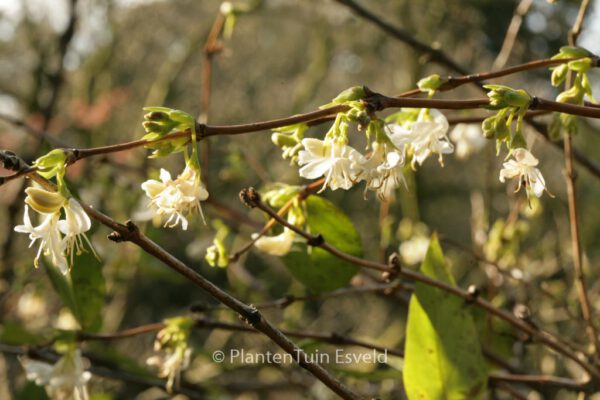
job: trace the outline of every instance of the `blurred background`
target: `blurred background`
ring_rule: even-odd
[[[314,110],[350,86],[363,85],[389,96],[414,88],[416,80],[433,73],[459,75],[363,20],[337,1],[262,0],[238,17],[231,39],[221,39],[212,60],[212,92],[209,111],[202,108],[204,48],[211,27],[219,13],[220,1],[64,0],[1,0],[0,5],[0,147],[31,161],[55,147],[93,147],[135,140],[142,136],[142,106],[162,105],[200,116],[206,112],[210,124],[235,124],[271,119]],[[528,205],[523,194],[497,180],[504,156],[496,157],[494,143],[484,143],[467,157],[446,156],[443,170],[433,157],[408,178],[409,190],[400,187],[391,201],[382,203],[372,194],[365,199],[362,188],[322,193],[348,215],[359,231],[367,259],[382,259],[397,250],[408,265],[420,261],[419,244],[436,230],[459,286],[481,285],[484,296],[506,310],[526,303],[535,322],[578,346],[586,343],[574,284],[562,153],[532,130],[526,135],[554,198],[546,195]],[[227,268],[211,268],[203,259],[220,223],[229,228],[228,245],[232,251],[244,245],[265,220],[259,212],[247,210],[236,198],[240,189],[250,186],[262,189],[275,182],[307,184],[270,140],[270,131],[236,136],[211,137],[200,145],[210,200],[203,206],[208,225],[194,219],[187,231],[160,228],[144,220],[146,205],[139,184],[165,167],[174,175],[184,167],[180,156],[149,160],[143,148],[85,160],[68,168],[68,182],[80,198],[119,221],[136,218],[146,233],[174,255],[244,302],[259,304],[289,295],[302,296],[312,292],[293,278],[280,259],[252,250]],[[188,313],[191,307],[221,321],[238,322],[234,312],[213,308],[215,301],[135,246],[106,241],[107,229],[95,224],[90,238],[101,257],[104,283],[101,332],[112,332]],[[79,329],[76,321],[55,292],[44,268],[33,269],[34,252],[24,235],[16,235],[12,229],[22,221],[24,180],[15,180],[0,189],[0,342],[13,345],[33,344],[57,329]],[[490,71],[496,59],[519,1],[419,1],[362,1],[372,12],[445,53],[470,71]],[[296,365],[214,364],[210,354],[217,349],[244,348],[255,352],[278,349],[262,336],[200,328],[193,333],[194,359],[183,380],[206,398],[255,399],[331,399],[335,395]],[[265,315],[282,328],[328,333],[334,332],[392,348],[403,349],[408,293],[400,291],[394,295],[366,293],[291,304],[287,307],[265,309]],[[527,10],[506,66],[552,56],[564,45],[580,2],[534,0]],[[513,329],[477,314],[483,345],[525,372],[580,376],[581,370],[540,346],[523,343]],[[585,265],[593,308],[600,309],[600,235],[600,178],[579,167],[578,192]],[[387,363],[328,366],[358,391],[385,399],[402,399],[401,358],[390,356]],[[153,376],[143,361],[152,354],[152,334],[108,343],[86,343],[84,349],[110,365],[144,376]],[[14,355],[0,356],[0,398],[44,398],[44,391],[28,382]],[[120,380],[95,377],[89,386],[96,399],[165,399],[165,391]],[[547,98],[556,97],[548,69],[539,69],[495,81]],[[600,123],[583,120],[574,145],[589,158],[600,161]],[[600,54],[600,1],[594,0],[579,43],[596,54]],[[576,394],[565,391],[540,392],[524,386],[518,389],[531,398],[575,399]],[[446,98],[482,97],[474,87],[466,86],[439,96]],[[305,348],[327,352],[340,347],[301,340]],[[487,115],[479,111],[447,114],[448,119]],[[369,275],[358,274],[348,286],[370,284]],[[312,128],[307,135],[320,138],[328,127]],[[600,89],[599,73],[589,74],[597,94]],[[510,398],[492,387],[488,398]],[[364,352],[369,350],[347,347],[347,351]]]

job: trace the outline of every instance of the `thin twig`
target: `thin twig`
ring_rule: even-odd
[[[576,187],[575,181],[577,176],[574,165],[573,159],[572,136],[567,132],[564,136],[565,176],[567,191],[571,237],[572,253],[575,272],[575,284],[580,305],[584,319],[586,323],[586,331],[590,341],[590,351],[595,357],[600,349],[600,342],[592,313],[583,266],[581,242],[579,224]],[[582,0],[577,18],[569,35],[569,45],[575,46],[582,27],[585,15],[589,5],[589,0]],[[570,78],[566,85],[566,89],[570,89],[571,83]]]
[[[412,34],[405,30],[385,21],[366,8],[351,0],[336,0],[337,2],[350,8],[354,13],[377,26],[384,31],[399,40],[407,44],[414,49],[421,53],[427,54],[430,61],[447,67],[463,75],[467,75],[468,71],[453,60],[444,52],[414,38]]]
[[[534,0],[521,0],[515,10],[505,35],[501,49],[492,65],[493,70],[501,68],[506,64],[514,46],[520,28],[523,20],[523,18],[530,8]]]

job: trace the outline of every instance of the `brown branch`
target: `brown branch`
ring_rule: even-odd
[[[588,295],[585,275],[583,269],[582,251],[579,224],[576,187],[576,173],[573,160],[572,136],[567,131],[564,136],[565,176],[567,191],[573,263],[575,271],[575,285],[583,317],[586,323],[586,331],[590,341],[590,352],[596,357],[597,353],[600,349],[600,342],[591,307]],[[575,46],[582,27],[584,18],[589,5],[589,0],[582,0],[577,18],[569,35],[569,45]],[[564,87],[568,90],[571,85],[571,76]]]

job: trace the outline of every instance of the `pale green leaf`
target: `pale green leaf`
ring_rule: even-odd
[[[485,390],[487,379],[486,363],[482,355],[476,327],[470,312],[470,307],[464,300],[439,289],[421,283],[417,283],[410,303],[406,337],[405,362],[403,377],[406,392],[410,400],[452,400],[481,398]],[[454,280],[447,268],[437,237],[433,236],[426,257],[421,266],[421,272],[427,276],[455,286]]]

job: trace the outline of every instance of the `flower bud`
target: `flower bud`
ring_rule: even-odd
[[[40,213],[49,214],[57,213],[65,203],[66,199],[58,192],[51,192],[40,188],[30,187],[24,190],[27,194],[25,201],[25,203],[32,207],[36,211]]]
[[[559,53],[552,57],[552,59],[576,58],[586,57],[590,55],[590,52],[587,50],[579,47],[569,46],[564,46],[560,48]]]
[[[278,133],[273,133],[271,137],[272,142],[277,146],[282,148],[287,147],[291,147],[295,146],[300,142],[294,137],[295,136]]]
[[[575,85],[568,90],[561,93],[557,96],[556,100],[557,102],[573,104],[581,104],[583,101],[584,91],[581,85]]]
[[[216,237],[213,242],[213,245],[207,248],[205,258],[207,262],[211,267],[215,267],[226,268],[229,264],[229,255],[225,246],[222,239]]]
[[[568,67],[566,64],[562,64],[562,65],[555,67],[552,72],[551,79],[551,84],[556,87],[560,85],[565,79],[568,72]]]
[[[588,57],[580,59],[576,60],[575,60],[568,63],[568,68],[573,71],[578,72],[582,72],[584,73],[588,71],[592,66],[592,59]]]
[[[433,95],[441,86],[447,82],[447,79],[442,79],[438,74],[434,74],[427,77],[423,78],[417,82],[417,86],[421,91],[430,93],[428,95]]]

